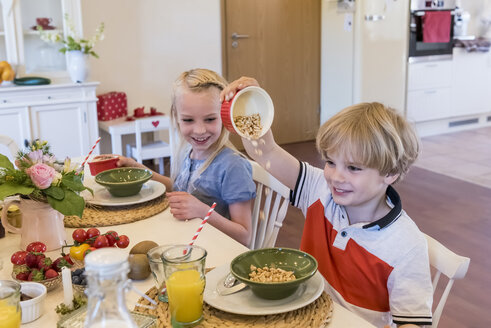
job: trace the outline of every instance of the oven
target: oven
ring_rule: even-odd
[[[453,38],[454,12],[456,5],[455,0],[411,0],[410,13],[409,58],[413,61],[418,59],[418,57],[431,56],[452,55],[453,47]],[[448,31],[450,34],[448,38],[437,37],[432,40],[427,36],[432,32],[439,33],[439,31],[425,31],[426,26],[437,27],[441,30],[444,29],[443,34]],[[443,25],[434,24],[435,18],[435,12],[439,13],[436,19],[442,18]],[[432,14],[433,25],[425,23]],[[449,14],[450,19],[447,18]]]

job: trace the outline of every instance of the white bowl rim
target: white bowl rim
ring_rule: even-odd
[[[36,282],[22,282],[21,285],[21,294],[23,291],[23,287],[31,288],[31,286],[33,291],[35,291],[38,295],[28,300],[22,301],[20,302],[21,306],[27,306],[38,303],[39,302],[46,297],[47,293],[47,288],[43,284]],[[26,292],[23,293],[32,297],[31,295]]]

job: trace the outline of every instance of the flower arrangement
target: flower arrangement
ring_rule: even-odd
[[[96,30],[95,34],[92,38],[88,39],[83,39],[76,36],[77,35],[74,23],[67,14],[63,17],[67,23],[68,28],[69,32],[65,39],[60,32],[52,32],[44,30],[42,26],[38,25],[36,29],[40,31],[40,36],[43,41],[47,42],[56,43],[60,43],[64,46],[58,50],[64,54],[68,51],[78,50],[81,51],[85,54],[89,54],[99,59],[99,57],[92,49],[96,43],[104,39],[104,24],[102,21]]]
[[[6,156],[0,154],[0,201],[11,195],[24,195],[34,200],[48,202],[52,208],[67,216],[71,215],[75,215],[81,218],[85,205],[85,200],[78,194],[84,190],[91,190],[83,185],[82,180],[83,172],[81,168],[76,169],[72,166],[69,158],[65,159],[64,163],[58,163],[54,155],[50,152],[48,143],[45,141],[34,140],[28,147],[26,151],[20,151],[15,162],[17,170]]]

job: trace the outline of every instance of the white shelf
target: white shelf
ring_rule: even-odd
[[[30,30],[25,30],[23,31],[24,35],[30,35],[39,36],[40,32],[36,30],[34,30],[28,29]],[[62,32],[60,29],[54,29],[50,30],[45,30],[51,33]]]

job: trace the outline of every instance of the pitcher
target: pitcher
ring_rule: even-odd
[[[47,203],[22,198],[10,200],[5,202],[2,210],[1,217],[2,224],[8,232],[21,234],[21,248],[25,249],[28,244],[35,241],[42,241],[47,247],[47,251],[59,249],[65,242],[66,238],[66,234],[63,221],[64,217],[61,213],[54,209]],[[20,229],[13,226],[8,222],[7,215],[7,210],[12,203],[19,203],[20,210],[22,214],[22,226]]]

